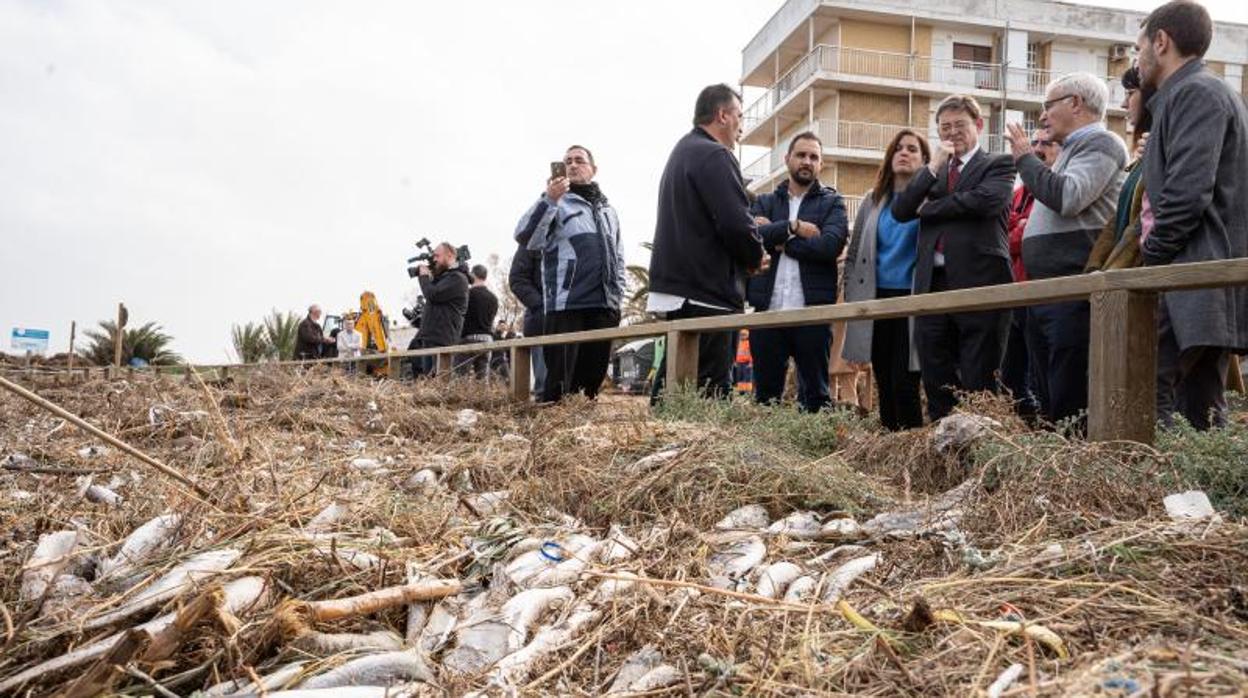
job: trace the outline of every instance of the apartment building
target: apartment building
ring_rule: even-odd
[[[1037,124],[1046,85],[1056,76],[1081,70],[1105,77],[1111,96],[1107,125],[1125,137],[1127,132],[1118,77],[1129,67],[1139,24],[1146,14],[1046,0],[960,0],[944,3],[902,0],[787,0],[742,51],[742,83],[746,99],[742,161],[752,191],[768,191],[786,175],[782,159],[792,135],[810,129],[824,141],[824,168],[819,179],[845,194],[852,215],[862,194],[870,188],[885,148],[899,128],[910,127],[930,136],[934,130],[934,108],[945,95],[957,92],[973,95],[985,109],[985,135],[980,143],[996,153],[1009,149],[1003,137],[1005,122],[1020,122],[1029,128]],[[1218,22],[1207,64],[1243,95],[1248,93],[1248,25]]]

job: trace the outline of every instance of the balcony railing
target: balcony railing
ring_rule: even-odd
[[[893,138],[899,131],[910,127],[903,125],[821,119],[816,124],[814,130],[823,142],[825,148],[834,148],[863,150],[884,151]]]
[[[752,161],[747,165],[742,168],[742,173],[745,178],[751,180],[757,180],[766,177],[770,172],[770,166],[771,150]]]
[[[848,221],[852,227],[863,199],[863,196],[843,195],[843,199],[846,209]]]
[[[775,84],[744,111],[744,129],[751,130],[768,117],[787,99],[802,88],[806,82],[819,73],[899,81],[911,84],[923,84],[953,90],[981,90],[1035,100],[1043,97],[1045,90],[1056,74],[1046,69],[1007,67],[1000,63],[988,63],[943,59],[900,53],[826,45],[818,45],[780,77]],[[1109,107],[1121,105],[1123,93],[1117,78],[1107,77],[1106,81],[1110,91]]]

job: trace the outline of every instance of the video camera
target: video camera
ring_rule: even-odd
[[[412,327],[419,328],[420,326],[426,304],[426,299],[422,296],[418,296],[416,303],[412,308],[403,308],[402,313]]]
[[[418,275],[417,266],[420,264],[428,264],[432,261],[433,247],[431,242],[426,238],[422,238],[416,242],[417,249],[422,251],[419,254],[407,260],[409,278],[414,278]],[[468,245],[460,245],[456,250],[456,261],[461,263],[466,262],[472,257]]]

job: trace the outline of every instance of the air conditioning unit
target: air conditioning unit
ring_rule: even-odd
[[[1109,53],[1110,60],[1120,60],[1127,59],[1130,55],[1132,47],[1126,44],[1115,44],[1111,46]]]

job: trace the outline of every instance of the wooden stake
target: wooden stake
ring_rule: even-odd
[[[76,321],[71,321],[71,327],[68,358],[68,369],[72,378],[73,367],[74,369],[74,348],[76,332]]]
[[[123,303],[118,303],[118,312],[114,340],[115,344],[114,351],[114,366],[119,368],[121,365],[124,336],[124,326],[126,319],[126,311]]]
[[[134,457],[149,466],[191,489],[207,502],[211,500],[211,493],[169,466],[142,452],[130,445],[96,427],[80,417],[28,390],[0,376],[0,386],[45,410],[73,424],[79,428]]]
[[[520,402],[528,402],[530,390],[531,358],[531,351],[542,351],[542,347],[512,347],[510,358],[510,387],[511,399]]]

